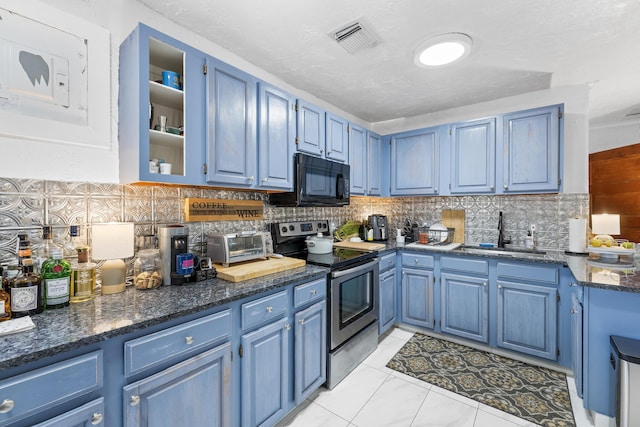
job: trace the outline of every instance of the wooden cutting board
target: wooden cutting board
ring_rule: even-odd
[[[342,242],[334,242],[333,246],[336,247],[349,248],[356,249],[367,250],[371,251],[384,249],[387,245],[379,243],[363,242],[356,242],[344,241]]]
[[[217,277],[232,282],[238,282],[275,273],[285,271],[291,269],[306,266],[306,260],[287,257],[282,258],[271,258],[263,260],[256,260],[235,264],[225,267],[219,264],[213,264],[216,269]]]
[[[465,239],[465,210],[442,210],[442,223],[446,226],[455,228],[453,243],[464,243]]]

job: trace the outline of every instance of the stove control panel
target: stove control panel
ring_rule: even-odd
[[[278,235],[282,237],[290,237],[314,235],[318,233],[329,233],[329,225],[327,220],[311,220],[309,221],[303,221],[280,223],[276,225],[278,231]]]

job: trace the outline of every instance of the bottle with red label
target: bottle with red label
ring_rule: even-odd
[[[43,292],[42,295],[43,298],[42,305],[44,309],[61,308],[69,305],[70,299],[70,289],[71,267],[69,263],[62,258],[62,249],[58,247],[52,247],[50,253],[50,257],[45,260],[42,264],[40,273],[42,281]]]

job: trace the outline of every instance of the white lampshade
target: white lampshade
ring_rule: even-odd
[[[92,258],[99,260],[106,260],[128,258],[134,255],[134,223],[102,223],[102,224],[92,224]]]
[[[597,235],[620,235],[620,214],[595,214],[591,216],[592,220],[592,232]]]
[[[100,269],[101,273],[101,284],[102,294],[111,294],[125,291],[126,284],[126,265],[122,259],[132,257],[134,253],[134,223],[105,223],[92,225],[92,248],[93,258],[99,260],[106,260]]]

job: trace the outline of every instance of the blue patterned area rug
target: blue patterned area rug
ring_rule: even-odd
[[[547,427],[564,427],[575,426],[565,375],[559,372],[535,366],[462,345],[420,334],[415,334],[388,363],[387,367],[411,376],[529,421]]]

